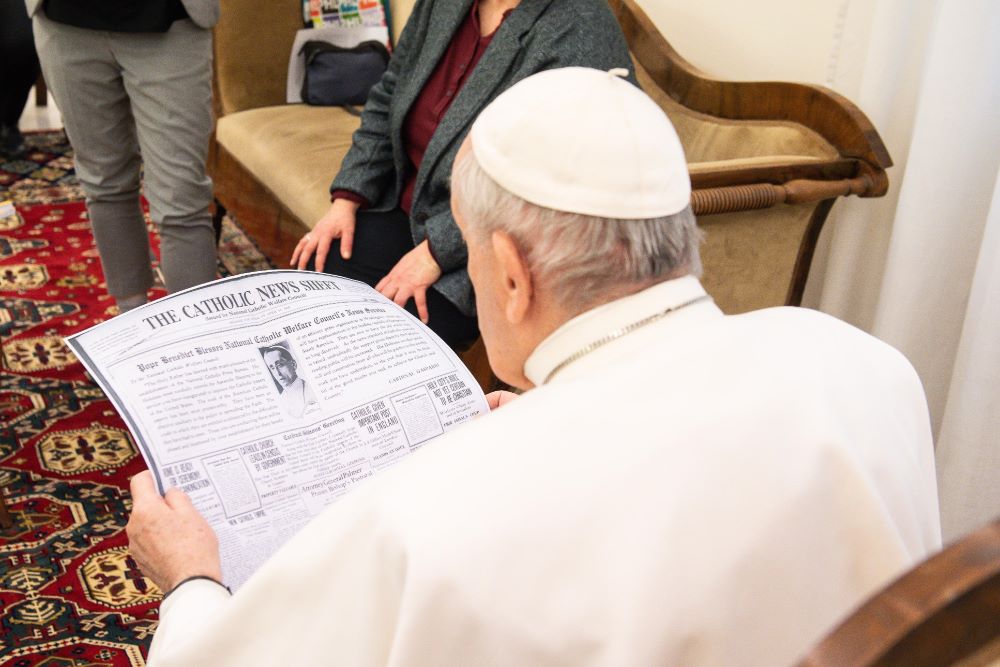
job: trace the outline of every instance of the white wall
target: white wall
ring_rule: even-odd
[[[875,3],[844,0],[756,0],[752,2],[729,0],[640,0],[640,4],[672,45],[695,66],[720,78],[742,80],[791,80],[825,85],[839,89],[859,87],[857,60],[864,59]]]

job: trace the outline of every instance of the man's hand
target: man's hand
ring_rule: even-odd
[[[410,298],[414,299],[420,319],[426,324],[429,320],[426,299],[426,290],[438,280],[443,273],[431,254],[426,239],[401,258],[389,273],[374,288],[400,306],[405,306]]]
[[[169,489],[163,498],[158,494],[150,471],[144,471],[131,479],[133,508],[126,530],[129,540],[129,550],[144,574],[165,593],[187,578],[195,576],[207,576],[221,583],[222,579],[217,537],[211,527],[195,508],[186,494],[177,488]]]
[[[316,256],[314,264],[315,270],[322,271],[331,245],[334,239],[341,238],[341,255],[345,260],[350,259],[352,252],[357,210],[359,206],[357,203],[342,199],[337,199],[332,204],[329,210],[316,224],[312,231],[303,236],[293,252],[290,262],[291,268],[305,269],[309,259],[315,251]]]
[[[509,403],[518,398],[518,394],[508,391],[500,390],[485,395],[489,407],[491,411],[495,410]]]

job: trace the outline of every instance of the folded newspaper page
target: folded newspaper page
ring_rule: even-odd
[[[326,274],[277,270],[233,276],[168,296],[67,338],[67,342],[116,407],[130,429],[161,491],[177,486],[185,491],[218,534],[225,583],[235,590],[302,525],[356,485],[445,432],[489,409],[476,381],[448,346],[418,320],[364,283]]]

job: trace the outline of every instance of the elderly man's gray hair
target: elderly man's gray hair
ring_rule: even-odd
[[[296,362],[290,351],[283,346],[279,345],[271,345],[259,348],[262,358],[266,353],[273,352],[278,352],[283,359],[289,362]]]
[[[472,151],[467,151],[456,160],[452,174],[452,187],[457,196],[460,215],[466,220],[471,241],[482,242],[495,231],[507,232],[517,243],[536,279],[554,294],[561,306],[572,312],[586,309],[609,295],[617,296],[667,279],[689,274],[700,276],[701,268],[698,247],[701,235],[690,207],[670,216],[641,220],[610,219],[559,211],[535,205],[505,190],[481,169]]]

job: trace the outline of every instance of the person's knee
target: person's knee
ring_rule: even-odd
[[[210,233],[214,240],[215,232],[210,213],[207,209],[200,213],[181,213],[174,211],[154,211],[151,207],[150,214],[152,221],[158,225],[162,237],[166,237],[172,234],[186,235],[196,230],[199,232]]]
[[[75,156],[77,177],[89,201],[113,203],[137,200],[140,192],[140,162],[137,156],[122,155],[116,161],[112,155],[90,156],[84,151],[76,150]]]
[[[206,177],[176,175],[172,178],[150,177],[147,170],[145,193],[150,205],[150,214],[157,223],[169,225],[200,225],[210,218],[209,209],[213,195],[211,181]]]
[[[100,184],[94,184],[81,181],[81,186],[85,192],[87,205],[126,206],[138,207],[140,199],[140,188],[138,182],[131,187],[110,187]]]
[[[354,269],[359,266],[358,261],[353,264],[343,259],[340,248],[340,239],[333,239],[331,243],[325,259],[323,267],[319,268],[315,267],[315,253],[311,256],[305,270],[317,271],[357,279],[369,284],[370,278],[366,275],[362,275]]]

